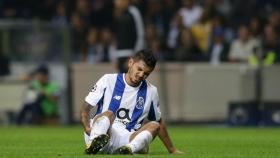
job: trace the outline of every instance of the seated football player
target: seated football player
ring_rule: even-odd
[[[81,113],[81,119],[84,129],[84,135],[87,148],[85,151],[88,154],[95,154],[99,152],[111,154],[124,154],[147,153],[149,145],[156,136],[158,135],[170,153],[182,153],[174,147],[167,132],[166,126],[161,117],[161,113],[159,107],[159,99],[156,87],[146,80],[147,78],[154,69],[156,65],[156,60],[151,51],[147,50],[141,50],[128,60],[128,72],[123,74],[106,74],[100,78],[86,97]],[[97,109],[96,113],[93,119],[89,119],[90,113],[95,106]],[[145,119],[148,122],[144,123]]]

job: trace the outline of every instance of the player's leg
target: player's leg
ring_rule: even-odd
[[[129,139],[131,135],[134,132],[129,132],[122,124],[114,123],[110,128],[109,130],[110,140],[109,144],[108,153],[113,154],[116,149],[129,143]]]
[[[94,118],[91,124],[91,132],[89,136],[85,135],[85,139],[87,146],[86,150],[84,151],[88,154],[95,154],[106,145],[109,141],[108,129],[109,129],[114,119],[114,115],[113,112],[109,111],[107,111],[100,114]]]
[[[149,144],[151,143],[153,139],[158,133],[160,127],[158,122],[155,122],[153,121],[146,124],[137,131],[130,136],[130,142],[126,145],[119,148],[114,152],[117,154],[131,154],[136,153],[144,149],[144,148],[148,148]]]
[[[96,137],[103,134],[107,134],[108,130],[112,123],[114,119],[114,115],[112,111],[106,111],[96,116],[93,120],[93,122],[91,128],[90,139],[92,140]]]

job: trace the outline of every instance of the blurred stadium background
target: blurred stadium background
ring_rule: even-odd
[[[158,57],[160,61],[154,73],[148,79],[159,88],[162,111],[165,119],[170,123],[222,123],[232,125],[280,125],[280,68],[278,64],[280,60],[280,42],[279,38],[280,24],[280,2],[276,0],[251,0],[245,1],[239,0],[131,0],[131,5],[135,5],[141,13],[145,30],[145,48],[151,48]],[[112,73],[117,72],[115,51],[114,4],[112,0],[45,0],[39,1],[1,0],[0,5],[0,52],[1,56],[0,99],[0,125],[6,125],[13,124],[13,119],[22,107],[22,95],[27,84],[24,79],[25,75],[31,72],[39,65],[43,63],[49,66],[51,79],[59,83],[61,92],[59,107],[59,124],[70,124],[79,122],[79,108],[90,88],[104,73]],[[98,52],[101,57],[93,53],[91,48],[98,47],[104,48]],[[245,51],[245,55],[233,55],[236,50]]]

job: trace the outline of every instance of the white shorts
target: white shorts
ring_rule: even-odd
[[[108,154],[114,153],[113,152],[113,151],[120,147],[128,144],[130,136],[135,132],[133,131],[129,132],[121,123],[113,123],[113,124],[109,130],[110,140],[108,144],[104,147],[101,153]],[[89,136],[85,133],[84,132],[85,143],[88,144],[90,143]]]
[[[113,151],[120,147],[128,144],[129,142],[130,136],[135,132],[130,132],[126,129],[125,129],[123,125],[118,123],[113,123],[113,124],[109,130],[110,138],[109,145],[107,147],[107,153],[113,153]],[[105,151],[105,148],[104,149]]]

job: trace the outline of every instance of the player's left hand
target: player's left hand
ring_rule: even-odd
[[[174,148],[169,152],[172,154],[182,154],[185,153],[181,151],[175,148]]]

